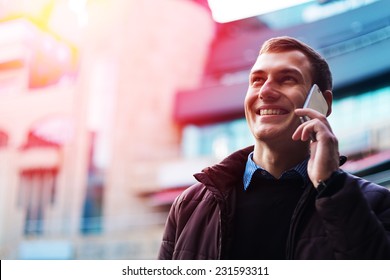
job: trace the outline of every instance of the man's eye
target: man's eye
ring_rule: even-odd
[[[264,83],[264,79],[260,77],[253,77],[251,81],[252,84],[255,85],[263,84]]]
[[[284,82],[296,82],[296,79],[292,76],[285,76],[281,78],[281,81]]]

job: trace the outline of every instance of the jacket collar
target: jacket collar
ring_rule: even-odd
[[[249,154],[255,149],[253,145],[237,151],[233,153],[227,157],[219,163],[210,167],[204,168],[201,173],[194,174],[194,177],[212,191],[222,191],[223,193],[228,191],[239,184],[243,186],[243,178]],[[340,166],[344,164],[348,159],[344,156],[340,156]]]
[[[243,184],[242,181],[245,170],[247,159],[249,154],[254,150],[254,146],[250,146],[243,149],[237,151],[233,153],[227,157],[219,163],[210,167],[203,169],[201,173],[194,174],[194,176],[198,181],[202,183],[211,190],[215,188],[220,191],[225,192],[230,190],[230,189],[238,184]]]

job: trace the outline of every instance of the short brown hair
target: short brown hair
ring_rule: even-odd
[[[332,90],[332,75],[329,66],[327,62],[321,55],[308,45],[294,38],[286,36],[282,36],[269,39],[264,42],[259,52],[259,55],[264,53],[281,52],[296,50],[301,52],[308,58],[311,65],[313,71],[312,75],[313,83],[316,83],[322,91],[328,90]]]

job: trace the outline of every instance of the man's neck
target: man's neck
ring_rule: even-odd
[[[292,168],[304,160],[308,155],[308,148],[307,143],[293,141],[287,145],[280,145],[273,143],[273,145],[267,145],[267,143],[261,142],[257,142],[255,145],[253,159],[256,164],[260,166],[266,170],[276,178],[280,178],[281,175],[286,171]]]

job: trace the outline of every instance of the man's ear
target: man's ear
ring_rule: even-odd
[[[332,107],[333,95],[331,90],[325,90],[327,91],[323,92],[323,95],[328,105],[328,110],[326,116],[329,116],[330,115],[332,111]]]

